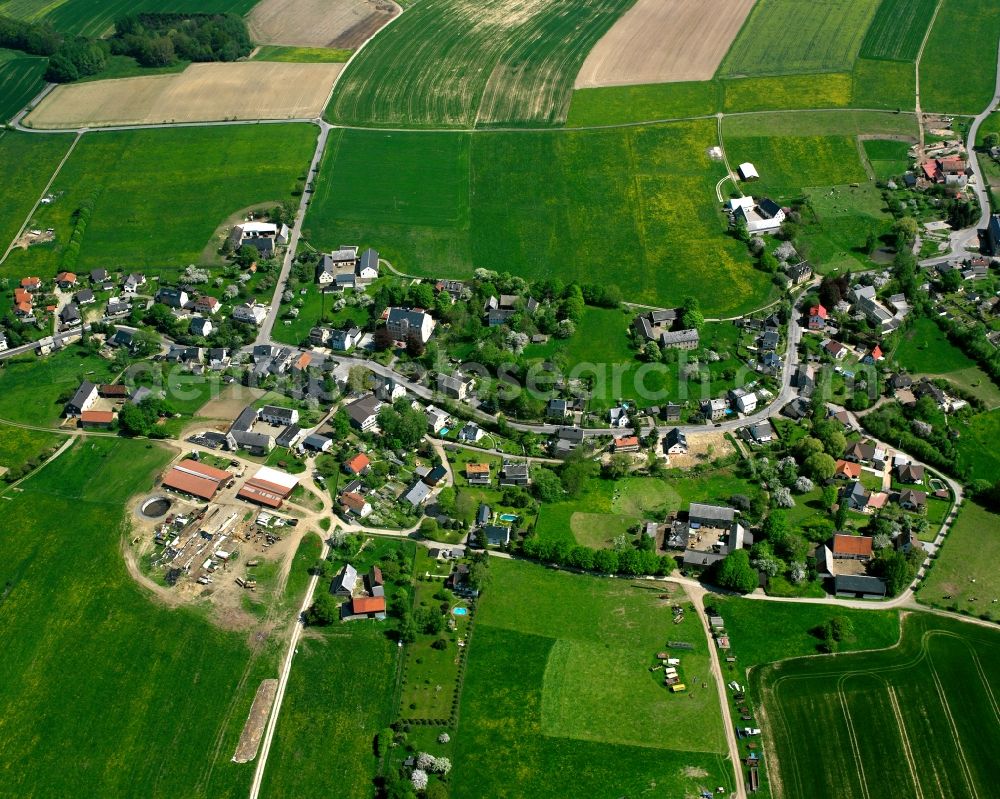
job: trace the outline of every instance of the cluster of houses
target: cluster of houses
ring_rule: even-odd
[[[123,384],[96,384],[90,381],[84,380],[64,407],[63,415],[67,419],[76,421],[80,427],[108,428],[115,420],[118,411],[125,402],[137,404],[152,393],[149,388],[143,387],[132,390]]]
[[[680,315],[677,309],[663,309],[650,311],[635,318],[632,325],[633,329],[640,340],[652,341],[667,349],[693,350],[699,348],[699,333],[697,329],[676,329]]]
[[[364,288],[379,278],[379,253],[370,247],[359,254],[359,247],[350,245],[343,245],[333,252],[323,254],[316,266],[316,283],[322,290],[333,289],[338,290]]]
[[[232,227],[229,238],[229,244],[234,252],[238,252],[245,246],[253,246],[263,258],[273,257],[276,251],[276,247],[287,245],[289,240],[289,230],[287,225],[259,221],[251,219]]]
[[[384,620],[386,616],[386,600],[383,574],[379,566],[374,566],[362,577],[353,566],[347,563],[331,583],[330,591],[334,596],[346,598],[341,605],[341,621],[348,621],[364,619]]]
[[[858,440],[850,445],[842,458],[836,462],[834,479],[843,483],[838,500],[851,510],[861,512],[880,510],[890,503],[896,503],[904,510],[912,512],[923,512],[927,507],[928,492],[919,488],[925,485],[925,470],[922,465],[913,463],[909,457],[902,453],[893,453],[875,442]],[[872,490],[866,487],[861,479],[863,471],[867,471],[885,482],[890,469],[897,482],[908,487],[898,490]],[[943,487],[934,492],[935,496],[947,499],[948,490]]]
[[[162,287],[155,295],[156,301],[165,305],[173,310],[192,314],[190,321],[190,333],[199,336],[208,337],[216,327],[212,319],[222,306],[217,298],[207,295],[203,295],[193,299],[184,287]],[[267,316],[269,307],[253,299],[235,305],[230,313],[233,320],[258,327],[263,323]]]

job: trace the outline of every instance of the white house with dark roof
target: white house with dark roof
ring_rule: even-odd
[[[745,222],[748,230],[752,235],[758,235],[778,231],[785,219],[785,214],[782,208],[773,201],[767,198],[763,198],[758,202],[752,197],[732,198],[727,204],[734,225],[741,221]]]
[[[412,337],[417,338],[420,342],[425,344],[432,336],[436,321],[425,310],[397,307],[389,307],[385,315],[386,326],[395,341],[407,341]]]

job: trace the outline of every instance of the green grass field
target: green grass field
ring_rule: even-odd
[[[802,195],[802,190],[807,187],[836,186],[867,182],[868,178],[861,164],[856,142],[852,137],[832,135],[820,136],[762,136],[740,137],[726,134],[726,149],[731,163],[753,162],[761,176],[759,181],[745,187],[755,195],[763,194],[774,199],[789,200]]]
[[[169,274],[190,264],[199,262],[217,227],[234,212],[253,205],[288,200],[307,168],[317,134],[310,125],[262,125],[91,133],[84,136],[52,187],[58,200],[35,213],[34,225],[56,229],[56,242],[13,253],[4,267],[17,275],[33,273],[49,275],[57,271],[62,251],[73,229],[72,216],[83,202],[96,195],[92,217],[82,240],[76,272],[100,266]]]
[[[699,786],[731,785],[732,777],[722,754],[724,747],[715,685],[704,688],[693,679],[709,677],[707,646],[699,619],[690,611],[681,625],[671,625],[669,604],[656,599],[662,588],[632,587],[628,581],[591,578],[557,572],[526,562],[492,560],[492,583],[479,605],[463,693],[459,729],[453,737],[456,755],[451,781],[453,797],[508,796],[565,797],[566,783],[552,779],[552,774],[573,774],[574,794],[589,796],[639,795],[653,783],[667,795],[693,794]],[[662,684],[662,676],[648,669],[667,638],[693,642],[694,650],[681,652],[680,672],[691,683],[688,694],[671,695]]]
[[[381,625],[354,622],[346,626],[339,625],[303,639],[295,659],[261,792],[268,797],[300,797],[308,795],[333,794],[349,799],[370,799],[376,762],[373,753],[373,741],[376,733],[391,721],[393,692],[397,654],[395,644],[387,639]]]
[[[45,185],[71,144],[72,136],[66,135],[40,136],[4,130],[0,135],[0,159],[9,171],[6,190],[0,193],[0,253],[11,243],[34,204],[40,197]]]
[[[851,654],[844,657],[787,661],[764,669],[758,677],[767,717],[762,725],[768,769],[780,774],[781,796],[850,797],[921,795],[920,786],[935,786],[935,796],[980,796],[989,794],[994,780],[990,754],[1000,742],[1000,718],[990,684],[1000,678],[1000,638],[997,631],[916,613],[905,618],[901,645],[888,650]],[[822,729],[823,735],[801,734],[808,729]]]
[[[6,359],[0,373],[0,418],[10,421],[42,426],[55,426],[63,411],[65,403],[59,401],[60,396],[77,388],[84,378],[98,384],[112,378],[111,364],[107,360],[88,354],[79,347],[71,346],[56,354],[41,359],[32,354]]]
[[[65,436],[54,433],[47,433],[4,425],[0,430],[0,466],[13,473],[17,473],[25,465],[42,461],[48,454],[56,449],[66,440]]]
[[[980,114],[986,107],[994,93],[998,49],[997,44],[1000,35],[1000,6],[991,0],[945,0],[929,37],[921,63],[921,102],[923,110],[944,113]],[[954,36],[956,30],[964,31],[962,36]]]
[[[906,142],[887,140],[865,140],[863,146],[867,157],[878,180],[885,181],[893,177],[898,177],[909,169],[910,163],[907,153],[910,145]]]
[[[0,122],[6,123],[33,99],[44,86],[43,76],[47,67],[47,59],[38,57],[27,56],[0,61]]]
[[[579,496],[565,502],[549,503],[541,507],[535,529],[541,538],[582,544],[596,548],[608,548],[615,536],[644,521],[664,517],[692,501],[726,503],[733,494],[750,494],[754,485],[727,470],[722,470],[699,475],[681,473],[668,478],[633,477],[617,481],[591,480]]]
[[[862,43],[860,55],[867,58],[909,62],[915,61],[937,4],[937,0],[882,0]]]
[[[835,110],[817,110],[799,113],[776,111],[729,116],[724,121],[724,135],[727,141],[731,138],[767,136],[771,137],[842,136],[854,137],[862,134],[912,136],[916,141],[917,129],[915,117],[911,115],[851,109]]]
[[[230,762],[258,682],[276,668],[275,650],[263,643],[254,655],[247,647],[246,633],[226,632],[207,623],[197,611],[160,608],[127,572],[120,549],[125,502],[132,494],[151,487],[151,473],[170,460],[168,450],[150,444],[116,439],[85,439],[22,485],[5,505],[5,518],[17,519],[16,531],[0,537],[0,579],[5,584],[1,641],[7,678],[0,689],[0,758],[6,763],[30,763],[32,767],[8,770],[4,791],[19,796],[117,795],[245,797],[254,766]],[[149,745],[166,735],[171,743],[151,759]]]
[[[916,78],[913,64],[909,63],[859,58],[854,65],[853,77],[852,106],[860,108],[913,111],[915,107]]]
[[[489,0],[475,5],[467,0],[421,0],[365,47],[343,74],[326,114],[330,120],[342,123],[416,127],[454,127],[561,124],[567,118],[574,79],[589,50],[631,4],[630,0],[529,0],[513,6],[508,0]]]
[[[949,532],[929,574],[917,595],[919,601],[932,606],[965,612],[975,615],[986,614],[995,619],[1000,615],[1000,607],[992,601],[1000,596],[1000,577],[995,566],[1000,555],[1000,518],[979,505],[969,502],[962,507],[957,520]]]
[[[0,14],[30,21],[47,20],[58,30],[70,34],[96,37],[105,34],[112,28],[114,21],[125,14],[147,12],[231,12],[242,16],[256,4],[256,0],[156,0],[63,0],[57,3],[46,0],[3,0],[0,4]]]
[[[573,92],[572,101],[566,125],[570,127],[594,126],[708,115],[717,112],[719,104],[719,91],[717,83],[710,81],[685,82],[582,89]]]
[[[728,113],[737,112],[794,109],[836,108],[851,106],[853,82],[851,73],[833,72],[823,74],[791,75],[776,77],[749,77],[729,79],[722,82],[724,91],[724,110]]]
[[[959,349],[951,343],[930,317],[916,318],[904,335],[893,355],[897,362],[912,373],[953,380],[959,386],[978,395],[991,408],[1000,406],[1000,391],[977,365]]]
[[[968,466],[971,471],[972,479],[983,479],[993,482],[1000,480],[1000,452],[995,445],[1000,433],[1000,407],[990,411],[973,416],[968,423],[957,423],[956,426],[961,435],[958,444],[959,464]]]
[[[868,27],[878,8],[878,0],[828,0],[822,3],[803,4],[795,0],[761,0],[755,7],[730,49],[719,71],[721,75],[730,76],[850,71]]]
[[[342,63],[348,61],[353,51],[344,49],[326,48],[301,47],[277,45],[261,45],[252,60],[301,63]]]
[[[869,182],[865,182],[856,187],[848,185],[811,189],[804,192],[809,203],[804,216],[806,221],[800,237],[801,243],[808,252],[802,254],[815,262],[817,272],[824,273],[840,269],[854,270],[872,267],[865,245],[870,231],[881,237],[891,230],[892,219],[876,186]]]
[[[772,291],[765,275],[750,268],[746,248],[728,235],[713,189],[725,168],[707,158],[707,149],[715,143],[714,121],[568,133],[414,133],[346,131],[328,152],[305,226],[312,244],[324,250],[347,240],[373,244],[400,271],[426,276],[468,278],[474,266],[507,271],[531,279],[558,276],[564,280],[597,281],[605,268],[613,271],[626,299],[654,304],[679,303],[687,294],[699,294],[706,313],[736,312],[765,304]]]

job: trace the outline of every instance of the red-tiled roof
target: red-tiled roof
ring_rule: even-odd
[[[860,464],[855,463],[844,460],[838,460],[836,464],[836,474],[842,474],[852,478],[858,478],[861,473],[861,468]]]
[[[347,461],[345,465],[348,470],[355,474],[359,474],[370,466],[370,460],[364,453],[359,453],[349,460]]]
[[[386,608],[386,602],[384,597],[357,597],[353,599],[352,608],[354,614],[361,614],[385,612]]]
[[[39,286],[41,282],[40,278],[32,276],[30,276],[22,279],[20,282],[21,287],[26,288],[30,286],[34,286],[35,287]]]
[[[75,283],[77,281],[77,277],[74,273],[70,272],[60,272],[57,276],[57,282]]]
[[[14,291],[14,301],[16,305],[24,303],[32,304],[33,300],[32,295],[22,288],[16,288]]]
[[[465,470],[467,475],[481,475],[490,473],[490,466],[486,463],[468,463]]]
[[[312,358],[309,353],[303,353],[296,362],[295,366],[299,369],[303,369],[307,367],[311,362]]]
[[[828,312],[826,308],[821,304],[817,304],[809,309],[809,316],[818,316],[824,319],[828,318]]]
[[[616,438],[614,441],[614,445],[616,449],[621,449],[639,446],[639,438],[635,436],[626,436],[624,437]]]
[[[162,482],[163,486],[204,499],[209,500],[213,498],[218,489],[219,485],[217,481],[173,468],[164,477]]]
[[[341,502],[347,507],[352,510],[358,511],[362,510],[367,503],[367,501],[364,496],[356,492],[346,492],[341,497]]]
[[[290,487],[286,487],[257,477],[254,477],[246,482],[245,487],[251,487],[257,490],[272,494],[284,499],[288,497],[294,489],[294,486]]]
[[[867,536],[856,536],[845,534],[835,534],[833,545],[833,553],[837,554],[871,556],[872,552],[872,538]]]
[[[102,396],[109,397],[128,397],[130,393],[128,387],[122,384],[104,384],[99,387],[99,392]]]
[[[189,458],[174,467],[193,472],[201,476],[218,481],[223,481],[228,480],[231,475],[228,471],[216,468]]]
[[[82,424],[110,424],[114,419],[114,413],[111,411],[87,410],[82,412],[80,419]]]
[[[260,489],[248,483],[243,486],[238,493],[237,497],[250,501],[272,508],[277,508],[281,506],[283,497]]]

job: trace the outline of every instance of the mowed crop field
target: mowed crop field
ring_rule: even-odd
[[[283,0],[261,0],[253,8],[247,19],[254,40],[261,43],[355,49],[400,12],[399,6],[391,0]]]
[[[532,563],[491,559],[492,582],[479,603],[469,654],[457,733],[452,735],[456,763],[451,780],[452,799],[489,796],[566,797],[567,783],[553,775],[572,775],[574,796],[641,796],[653,783],[664,796],[696,795],[700,787],[732,786],[732,772],[722,754],[725,749],[717,692],[709,676],[709,655],[701,623],[692,609],[680,626],[671,622],[670,602],[657,599],[662,590],[632,586],[628,580],[610,580],[553,571]],[[648,670],[668,639],[691,642],[694,649],[679,651],[681,676],[690,680],[688,694],[673,695],[664,687],[662,673]]]
[[[995,783],[994,754],[1000,743],[1000,713],[993,687],[1000,681],[1000,634],[996,630],[921,614],[912,614],[904,618],[902,643],[896,648],[827,658],[784,661],[753,676],[759,682],[765,715],[762,727],[773,796],[791,799],[806,796],[818,799],[868,799],[872,797],[992,797]]]
[[[237,766],[230,761],[259,680],[276,675],[277,647],[264,642],[254,653],[246,646],[247,633],[225,632],[209,624],[197,612],[162,608],[128,575],[121,552],[125,504],[132,494],[152,487],[152,474],[171,458],[167,449],[146,442],[84,438],[10,494],[4,509],[5,519],[17,519],[16,530],[8,526],[0,540],[0,580],[5,585],[0,641],[4,654],[4,679],[0,685],[0,762],[4,762],[4,793],[13,796],[246,796],[254,765]],[[150,745],[166,740],[170,741],[150,757]]]
[[[343,74],[326,115],[332,121],[345,124],[415,127],[454,127],[561,124],[567,117],[574,80],[588,52],[634,0],[441,0],[420,0],[362,50]]]
[[[69,84],[57,87],[24,119],[25,126],[43,129],[57,129],[185,122],[269,119],[312,119],[321,114],[334,83],[344,65],[337,63],[299,63],[252,61],[239,63],[192,64],[180,73]]]
[[[40,136],[8,130],[0,133],[0,160],[6,171],[6,183],[4,191],[0,192],[0,254],[11,243],[34,204],[40,197],[45,185],[71,144],[73,137],[69,135]]]
[[[33,220],[34,226],[56,229],[56,243],[14,251],[3,268],[3,275],[52,274],[59,266],[59,257],[73,230],[73,214],[88,198],[95,197],[93,214],[81,243],[77,272],[97,268],[146,270],[157,275],[200,262],[203,250],[222,221],[239,209],[290,198],[300,177],[304,179],[317,136],[313,125],[227,126],[86,133],[52,186],[56,201],[39,209]],[[25,134],[32,144],[51,137]]]
[[[4,59],[3,54],[12,52],[0,50],[0,123],[7,123],[39,93],[44,86],[43,76],[47,67],[47,59],[29,56],[20,56]]]
[[[724,76],[773,75],[815,72],[850,71],[869,25],[879,5],[879,0],[826,0],[804,3],[799,0],[759,0],[722,64],[720,74]]]
[[[986,108],[994,94],[998,49],[997,44],[1000,37],[1000,5],[993,0],[945,0],[931,31],[920,66],[921,104],[924,111],[948,113],[979,114]],[[956,30],[963,32],[960,36],[953,35]]]
[[[861,48],[860,55],[866,58],[890,60],[909,62],[916,59],[937,5],[937,0],[883,0],[867,32]]]
[[[329,146],[304,227],[311,243],[325,250],[350,240],[375,246],[400,271],[425,276],[467,278],[476,266],[506,271],[531,279],[557,276],[566,281],[616,280],[627,300],[659,305],[681,302],[688,294],[699,296],[707,313],[737,312],[764,304],[772,291],[766,276],[752,268],[744,246],[729,235],[713,188],[726,169],[708,158],[707,149],[716,143],[714,120],[680,124],[568,133],[417,133],[346,131]]]
[[[125,15],[144,12],[181,12],[220,13],[227,12],[242,15],[248,12],[257,0],[1,0],[0,5],[0,14],[30,21],[47,20],[58,30],[70,34],[96,37],[107,33],[113,26],[115,20]]]
[[[576,88],[684,81],[702,81],[711,79],[754,4],[755,0],[639,0],[614,25],[589,53],[575,81]]]

